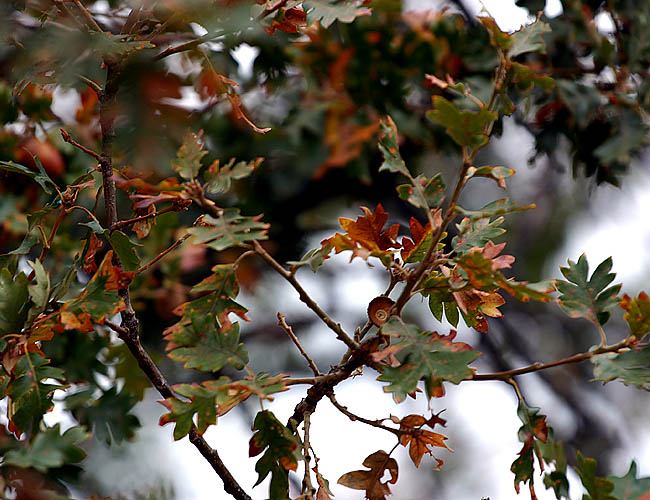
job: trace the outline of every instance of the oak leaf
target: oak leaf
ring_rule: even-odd
[[[409,450],[409,456],[417,468],[418,468],[425,453],[433,456],[433,452],[428,446],[445,448],[451,451],[444,442],[448,438],[440,434],[420,428],[430,422],[421,415],[412,414],[402,418],[400,422],[400,444],[406,447],[410,445]],[[434,457],[437,463],[436,469],[439,469],[444,462]]]
[[[371,470],[360,470],[349,472],[343,475],[338,479],[338,483],[350,488],[360,490],[365,490],[367,500],[385,500],[387,495],[392,494],[388,484],[396,484],[398,477],[398,465],[395,459],[391,458],[385,451],[380,450],[371,454],[363,461],[363,465]],[[389,472],[391,477],[385,482],[380,482],[386,471]]]
[[[401,244],[396,241],[399,230],[399,224],[393,224],[385,230],[382,230],[389,216],[380,203],[372,213],[367,207],[360,207],[365,215],[357,217],[356,221],[345,218],[339,218],[340,225],[346,232],[345,234],[337,233],[333,236],[321,242],[321,247],[331,246],[338,253],[351,249],[352,253],[351,261],[354,257],[360,257],[366,260],[371,256],[379,257],[385,265],[390,265],[394,254],[389,250],[401,248]]]

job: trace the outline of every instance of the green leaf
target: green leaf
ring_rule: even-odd
[[[220,168],[218,159],[205,171],[204,176],[206,180],[206,191],[213,194],[229,192],[233,180],[239,180],[249,176],[259,167],[263,160],[261,157],[247,162],[243,160],[235,164],[235,159],[233,158],[225,165]]]
[[[551,27],[546,23],[537,21],[523,27],[519,30],[511,35],[511,45],[508,51],[509,57],[515,57],[522,54],[530,52],[546,53],[546,48],[543,35],[551,32]]]
[[[193,235],[192,243],[197,244],[205,244],[214,250],[221,251],[231,247],[240,245],[251,241],[268,239],[267,232],[270,224],[260,222],[262,215],[251,217],[241,216],[239,209],[233,208],[229,208],[224,210],[218,218],[214,218],[208,215],[203,217],[202,225],[190,228],[188,232]]]
[[[102,58],[117,59],[121,59],[132,53],[146,49],[155,48],[155,45],[148,41],[137,40],[133,41],[128,41],[129,35],[115,35],[110,33],[93,31],[87,34],[90,38],[90,45]]]
[[[140,266],[140,259],[136,252],[134,247],[143,245],[136,242],[134,242],[124,233],[118,230],[111,232],[109,238],[111,246],[120,259],[126,271],[136,271]]]
[[[570,281],[556,280],[556,286],[561,295],[558,300],[561,309],[572,318],[585,318],[595,324],[604,325],[610,317],[608,309],[617,303],[617,295],[621,287],[621,284],[606,288],[615,278],[615,274],[610,272],[612,265],[611,257],[603,261],[596,269],[589,280],[587,280],[589,266],[586,258],[583,253],[576,263],[568,259],[569,267],[560,267],[561,272]]]
[[[223,415],[253,394],[257,395],[261,399],[272,400],[271,394],[287,390],[286,385],[283,380],[285,375],[272,376],[262,373],[255,377],[233,382],[227,377],[221,377],[217,380],[204,381],[200,384],[180,384],[173,387],[175,392],[189,399],[189,402],[179,400],[175,398],[168,398],[161,403],[170,411],[162,416],[159,422],[161,426],[171,422],[175,422],[174,439],[178,440],[188,434],[193,422],[194,414],[197,414],[197,430],[199,434],[203,434],[209,426],[217,424],[217,417]]]
[[[628,164],[633,154],[648,144],[648,127],[637,112],[630,110],[625,110],[616,121],[618,126],[616,131],[598,147],[594,150],[594,154],[599,158],[604,165],[608,166],[616,164]]]
[[[29,253],[34,246],[38,243],[40,239],[38,230],[35,229],[28,232],[21,243],[17,248],[12,251],[7,253],[9,255],[25,255]]]
[[[138,401],[136,397],[123,388],[118,392],[118,387],[114,386],[100,392],[100,397],[96,397],[96,389],[73,394],[65,399],[67,409],[73,412],[74,417],[81,423],[92,431],[96,440],[110,445],[122,443],[133,438],[137,429],[141,426],[139,418],[131,412]]]
[[[550,92],[556,85],[555,80],[551,77],[545,74],[540,74],[528,66],[512,61],[510,69],[510,77],[512,82],[520,91],[531,91],[535,85],[546,92]]]
[[[204,146],[200,139],[201,134],[195,134],[189,131],[185,137],[183,143],[179,149],[176,157],[171,163],[172,169],[178,173],[183,179],[190,180],[196,178],[201,167],[201,160],[208,152],[202,150]]]
[[[370,9],[363,7],[361,0],[343,0],[339,1],[333,0],[311,0],[303,2],[303,5],[307,14],[307,26],[315,21],[319,21],[323,28],[327,28],[335,21],[339,21],[345,23],[351,23],[359,16],[370,14]]]
[[[478,18],[481,23],[488,32],[492,46],[499,49],[508,50],[512,45],[511,35],[502,31],[492,17],[482,16]]]
[[[18,434],[27,430],[31,427],[35,428],[45,414],[53,408],[52,395],[56,389],[64,389],[68,385],[58,385],[42,382],[47,379],[53,379],[61,382],[65,381],[64,370],[49,366],[50,361],[35,353],[29,353],[18,360],[14,372],[14,379],[9,386],[8,394],[11,399],[11,403],[8,414],[10,422],[9,426],[10,430]]]
[[[41,472],[45,473],[48,469],[62,467],[63,465],[81,462],[87,455],[77,444],[88,439],[89,435],[83,427],[73,427],[68,429],[61,436],[59,424],[39,432],[31,443],[18,449],[11,450],[4,456],[3,465],[11,465],[23,468],[33,468]]]
[[[578,450],[577,454],[578,466],[575,468],[588,494],[583,496],[583,500],[620,500],[610,494],[614,489],[614,483],[609,479],[596,476],[597,464],[596,460],[589,458],[585,458]]]
[[[383,371],[378,380],[390,383],[383,391],[393,393],[393,398],[398,402],[403,401],[408,393],[415,391],[420,380],[425,382],[426,393],[429,398],[433,396],[434,389],[439,386],[441,381],[447,381],[457,384],[464,380],[472,377],[475,370],[467,366],[481,354],[472,350],[469,345],[458,342],[453,342],[453,336],[441,336],[434,332],[422,331],[416,325],[406,324],[399,318],[393,317],[381,327],[382,334],[393,337],[392,344],[375,355],[381,356],[396,355],[401,364],[397,367],[384,366]]]
[[[646,346],[619,353],[606,353],[597,355],[592,357],[591,361],[594,365],[594,379],[605,383],[612,380],[618,379],[626,385],[632,384],[646,390],[650,390],[650,347]]]
[[[650,297],[644,292],[640,292],[637,298],[630,298],[626,293],[619,302],[619,306],[626,311],[623,317],[628,324],[630,329],[630,334],[640,340],[650,332]]]
[[[468,179],[475,177],[486,177],[495,180],[499,186],[505,189],[506,187],[505,179],[514,175],[515,171],[511,168],[503,166],[487,166],[475,167],[473,166],[468,169],[466,177]]]
[[[294,269],[307,265],[315,272],[323,265],[325,260],[329,258],[329,255],[334,247],[330,244],[326,244],[320,247],[310,250],[304,255],[300,261],[290,261],[286,263]]]
[[[632,461],[629,469],[626,475],[621,477],[609,476],[608,478],[614,485],[613,496],[621,500],[642,500],[642,497],[647,498],[650,491],[650,477],[638,478],[637,475],[637,466],[635,461]]]
[[[514,486],[518,495],[520,491],[520,483],[529,483],[533,480],[534,468],[534,452],[538,445],[539,441],[546,443],[548,436],[548,428],[546,424],[546,416],[539,414],[539,408],[532,407],[528,407],[524,401],[520,400],[518,405],[517,414],[523,424],[518,431],[518,436],[519,440],[523,445],[518,457],[511,466],[511,470],[515,475]]]
[[[193,368],[204,371],[218,371],[228,364],[239,370],[243,368],[248,361],[248,354],[244,344],[239,342],[240,338],[239,326],[236,322],[228,326],[220,327],[213,318],[201,318],[197,315],[191,317],[190,321],[177,323],[163,332],[165,338],[169,343],[167,347],[170,351],[168,355],[171,359],[183,363],[185,368]]]
[[[465,209],[457,205],[455,209],[459,213],[469,217],[473,220],[483,218],[490,218],[499,215],[501,215],[534,209],[537,208],[535,204],[520,206],[506,198],[491,202],[478,210],[471,210]]]
[[[50,286],[50,279],[48,274],[39,260],[33,261],[35,262],[28,261],[28,264],[34,269],[35,275],[36,283],[28,285],[29,295],[33,304],[28,313],[28,320],[33,320],[46,309],[49,301],[51,287]]]
[[[205,292],[207,291],[215,293],[218,297],[237,297],[239,290],[239,286],[236,275],[236,266],[232,264],[218,264],[211,269],[213,274],[193,287],[191,291],[194,293]]]
[[[414,180],[414,185],[408,184],[404,184],[397,187],[397,191],[400,198],[410,203],[416,207],[425,209],[439,207],[442,203],[444,199],[444,193],[445,185],[443,180],[441,174],[436,174],[433,178],[429,179],[423,175],[417,176]]]
[[[382,135],[379,140],[378,146],[383,156],[384,160],[378,171],[388,171],[394,173],[400,173],[410,178],[410,174],[399,152],[398,137],[398,131],[396,125],[390,116],[387,116],[380,124]]]
[[[567,467],[566,457],[564,447],[561,443],[554,440],[553,429],[548,426],[548,436],[546,442],[537,441],[536,444],[544,460],[548,464],[553,464],[554,469],[545,473],[543,481],[547,489],[553,489],[557,499],[561,500],[562,498],[569,499],[569,486],[568,479],[566,475]]]
[[[29,290],[27,277],[24,273],[18,272],[14,277],[7,268],[0,270],[0,334],[16,334],[20,333],[27,319],[30,308]]]
[[[297,467],[297,461],[302,458],[300,450],[301,444],[297,437],[275,417],[272,412],[266,410],[258,413],[255,419],[253,427],[255,431],[249,443],[249,456],[256,456],[265,452],[256,464],[255,469],[258,474],[258,479],[254,486],[259,484],[271,473],[271,481],[269,495],[270,500],[286,500],[288,492],[288,471],[295,471]]]
[[[484,218],[472,221],[466,217],[456,226],[459,234],[452,239],[452,246],[456,253],[460,255],[464,255],[475,247],[482,247],[488,242],[498,237],[506,232],[503,228],[499,227],[503,222],[503,217],[499,217],[490,223],[489,218]]]
[[[441,96],[433,96],[433,110],[427,111],[426,116],[435,123],[438,123],[446,128],[446,132],[458,145],[470,147],[471,149],[476,150],[488,143],[489,139],[486,133],[486,126],[497,118],[496,113],[487,110],[483,108],[478,111],[461,110],[453,103]]]
[[[45,192],[47,194],[52,194],[53,191],[52,186],[56,187],[56,183],[52,180],[44,169],[39,159],[35,157],[35,162],[39,170],[36,172],[30,168],[20,164],[10,161],[0,161],[0,169],[2,169],[21,174],[26,175],[38,183]]]

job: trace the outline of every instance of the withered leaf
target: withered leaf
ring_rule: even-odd
[[[387,495],[390,495],[391,491],[388,484],[396,484],[398,477],[398,463],[383,450],[379,450],[370,455],[364,460],[363,465],[371,470],[360,470],[349,472],[343,475],[338,479],[338,483],[350,488],[360,490],[365,490],[367,500],[385,500]],[[381,480],[385,471],[389,472],[391,477],[387,481],[382,483]]]

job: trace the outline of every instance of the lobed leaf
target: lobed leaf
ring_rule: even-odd
[[[584,495],[582,499],[589,500],[620,500],[610,494],[614,489],[614,483],[609,479],[597,476],[597,464],[596,460],[589,458],[585,458],[578,450],[577,455],[577,460],[578,464],[575,468],[581,480],[582,484],[587,491],[588,495]]]
[[[307,26],[316,21],[320,22],[323,28],[327,28],[336,21],[347,23],[352,23],[358,16],[370,15],[371,9],[363,6],[364,4],[362,0],[344,0],[340,1],[332,0],[309,0],[302,3],[307,15]]]
[[[0,270],[0,334],[16,334],[20,333],[27,319],[30,308],[30,300],[27,276],[23,272],[18,272],[14,275],[6,268]]]
[[[645,292],[640,292],[637,298],[631,298],[626,294],[619,300],[619,306],[626,311],[623,317],[628,324],[631,334],[639,340],[643,339],[650,331],[650,299]]]
[[[592,357],[591,361],[594,365],[594,379],[605,383],[613,380],[618,379],[626,385],[634,385],[646,390],[650,390],[650,347],[646,346],[618,353],[606,353],[597,355]]]
[[[532,488],[532,483],[534,471],[534,455],[539,446],[539,442],[546,443],[548,438],[549,429],[546,423],[546,416],[539,414],[539,408],[530,407],[521,399],[518,405],[517,414],[523,424],[518,431],[518,436],[519,440],[523,445],[518,457],[513,463],[510,470],[515,474],[515,489],[518,495],[520,491],[520,483],[529,483]]]
[[[365,216],[359,216],[356,221],[345,218],[339,218],[340,223],[346,234],[337,233],[333,236],[322,241],[321,248],[333,248],[337,254],[343,251],[352,250],[351,260],[356,257],[360,257],[366,260],[371,256],[378,257],[386,267],[390,266],[393,259],[392,249],[400,248],[401,244],[396,240],[399,230],[399,224],[394,224],[385,230],[382,230],[390,214],[386,213],[380,203],[372,213],[365,207],[360,207]]]
[[[384,160],[378,171],[388,171],[394,173],[400,173],[410,178],[410,174],[399,152],[398,137],[398,131],[396,125],[391,117],[387,116],[380,124],[382,134],[379,140],[378,146],[383,156]]]
[[[558,300],[559,307],[571,317],[576,318],[583,317],[597,325],[604,325],[608,320],[610,316],[608,309],[618,302],[617,295],[621,287],[621,284],[606,288],[614,279],[616,274],[610,273],[612,266],[612,257],[606,259],[598,266],[589,279],[588,274],[589,266],[586,258],[583,253],[576,263],[568,259],[569,266],[559,268],[568,281],[556,280],[556,286],[561,295]]]
[[[487,166],[475,167],[473,166],[468,169],[466,176],[467,180],[474,177],[486,177],[495,180],[499,186],[504,189],[506,188],[506,181],[504,180],[514,175],[515,171],[511,168],[503,166]]]
[[[392,317],[381,327],[381,333],[391,337],[391,345],[372,355],[377,361],[388,356],[395,356],[401,364],[397,367],[385,366],[378,380],[390,383],[384,388],[384,392],[391,392],[396,402],[404,401],[406,395],[415,391],[420,380],[424,381],[428,399],[438,394],[441,382],[446,381],[457,384],[464,380],[472,377],[475,370],[467,366],[481,354],[472,350],[470,345],[459,342],[453,342],[454,335],[442,336],[434,332],[421,331],[416,325],[404,323],[400,318]]]
[[[255,431],[249,443],[249,456],[256,456],[264,452],[256,464],[255,469],[258,474],[258,479],[254,486],[260,484],[271,472],[270,495],[270,500],[285,500],[289,486],[288,477],[288,471],[295,471],[297,467],[297,461],[302,458],[300,450],[301,444],[298,438],[276,418],[272,412],[265,410],[259,412],[255,419],[253,428]]]
[[[650,477],[637,478],[637,466],[635,461],[632,461],[627,473],[623,477],[609,476],[608,478],[614,485],[613,496],[619,499],[632,500],[643,500],[650,497]]]
[[[166,329],[163,333],[164,339],[168,341],[167,349],[169,358],[182,363],[185,368],[192,368],[204,371],[218,371],[228,364],[239,370],[243,368],[248,361],[248,353],[243,343],[240,343],[239,325],[235,322],[221,328],[212,317],[200,317],[200,314],[192,315],[189,319],[178,323]]]
[[[468,217],[473,220],[484,218],[490,218],[496,216],[501,215],[534,209],[537,208],[535,204],[520,206],[512,202],[506,198],[497,200],[486,205],[482,208],[478,210],[468,210],[458,205],[454,208],[457,212]]]
[[[45,413],[49,412],[53,407],[52,396],[56,389],[65,389],[67,385],[49,383],[53,381],[65,382],[65,375],[62,369],[49,366],[50,361],[39,354],[29,353],[20,358],[17,363],[13,375],[14,379],[10,382],[7,392],[11,402],[8,407],[9,430],[19,436],[31,427],[35,429]]]
[[[201,167],[202,158],[209,152],[203,150],[204,145],[201,139],[202,131],[197,134],[189,132],[185,136],[183,142],[178,151],[175,159],[171,163],[172,169],[180,175],[183,179],[190,180],[196,178]]]
[[[259,167],[264,158],[257,158],[248,162],[242,161],[235,164],[235,160],[233,157],[228,163],[220,167],[219,160],[214,161],[203,174],[206,181],[205,187],[207,192],[214,194],[228,192],[231,187],[232,181],[242,179],[249,176]]]
[[[389,454],[382,450],[378,450],[367,457],[363,462],[363,466],[371,470],[359,470],[346,473],[341,476],[337,482],[349,488],[366,491],[366,498],[373,500],[385,500],[386,496],[392,494],[388,484],[396,484],[398,477],[398,465],[395,459],[390,458]],[[381,481],[386,471],[390,474],[390,478],[383,482]]]
[[[489,142],[489,138],[486,132],[486,126],[497,118],[497,114],[484,108],[477,111],[461,110],[453,103],[441,96],[433,96],[433,110],[427,111],[426,116],[433,122],[445,127],[447,133],[456,143],[462,147],[468,147],[474,150],[479,149]]]
[[[216,251],[220,251],[252,241],[259,240],[264,240],[268,238],[267,233],[270,224],[260,222],[262,215],[251,217],[241,216],[238,208],[226,208],[219,217],[215,218],[209,215],[203,216],[200,226],[191,228],[187,231],[193,236],[192,241],[195,244],[205,244]]]
[[[60,435],[60,427],[57,423],[54,427],[48,428],[38,433],[32,442],[19,448],[8,451],[4,457],[3,465],[10,465],[23,468],[33,468],[44,473],[49,469],[56,468],[69,464],[81,462],[86,456],[86,452],[76,445],[88,439],[89,435],[83,427],[71,427]]]
[[[441,174],[436,174],[433,178],[429,179],[422,174],[413,179],[413,184],[404,184],[397,187],[397,191],[400,198],[410,203],[416,207],[426,209],[439,207],[442,203],[444,199],[444,194],[445,184],[442,178]]]

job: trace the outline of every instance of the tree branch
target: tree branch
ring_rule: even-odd
[[[352,339],[342,328],[339,324],[333,321],[318,305],[307,293],[296,279],[293,273],[287,270],[281,265],[263,248],[259,242],[255,241],[253,243],[255,252],[292,285],[294,289],[298,292],[300,300],[304,303],[336,334],[337,338],[343,342],[351,349],[355,350],[359,348],[359,344]]]
[[[149,219],[154,218],[165,213],[172,212],[178,212],[187,210],[192,200],[174,200],[172,204],[168,207],[159,211],[125,220],[120,221],[109,228],[112,231],[119,230],[130,225]]]
[[[64,142],[68,143],[78,148],[89,155],[96,159],[98,163],[102,163],[102,156],[94,151],[86,147],[74,140],[68,132],[64,129],[60,127],[60,132]]]
[[[284,329],[287,334],[294,343],[302,355],[306,360],[309,366],[317,378],[321,374],[312,358],[308,354],[304,349],[297,337],[293,331],[292,327],[287,324],[284,316],[279,312],[277,313],[278,321],[278,325]]]
[[[105,89],[99,94],[100,110],[100,121],[102,137],[102,149],[100,166],[103,180],[105,208],[108,227],[112,227],[118,222],[115,184],[113,176],[113,166],[112,162],[114,134],[115,104],[119,83],[120,68],[105,59],[107,69]],[[125,343],[137,362],[140,368],[163,397],[167,398],[175,397],[173,391],[156,365],[141,344],[139,336],[139,323],[130,302],[129,291],[128,287],[119,291],[126,304],[126,309],[121,312],[121,325],[115,325],[109,322],[105,323],[117,331],[120,339]],[[220,458],[216,450],[212,448],[198,432],[193,424],[189,434],[189,441],[195,446],[212,467],[222,480],[226,492],[238,500],[251,500],[232,475]],[[119,258],[115,254],[113,263],[122,268]]]
[[[546,363],[538,362],[524,367],[498,372],[483,374],[475,374],[470,380],[498,380],[507,381],[515,376],[543,370],[562,365],[581,362],[590,359],[595,356],[606,353],[616,352],[629,347],[638,340],[634,337],[630,337],[618,343],[608,346],[601,346],[593,350],[587,352],[576,354],[572,356],[551,362]],[[650,345],[650,343],[636,344],[639,347]]]
[[[398,437],[402,434],[399,429],[392,428],[384,425],[381,422],[384,420],[370,420],[359,416],[351,412],[344,406],[339,403],[332,392],[328,396],[333,405],[342,413],[348,417],[352,421],[358,421],[363,423],[380,429],[385,430],[394,434]]]

